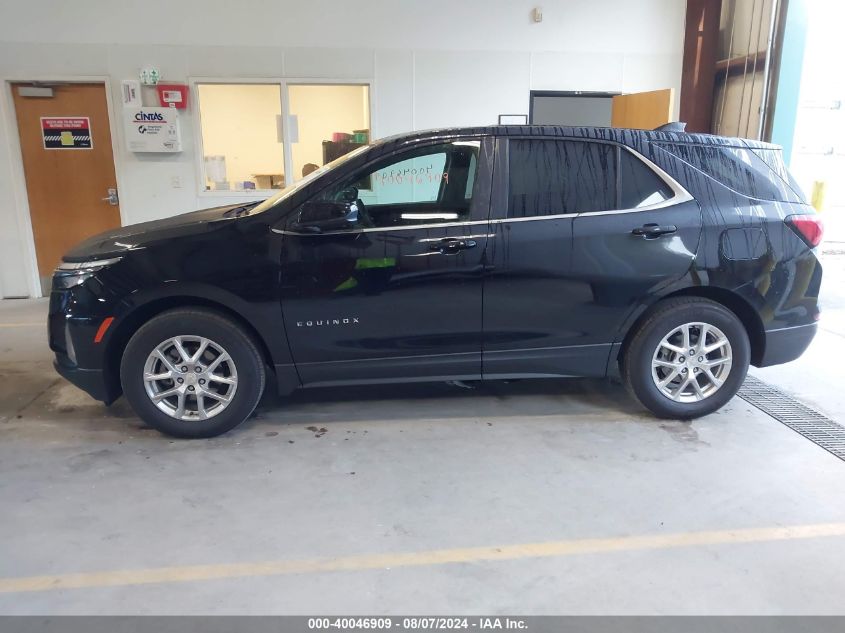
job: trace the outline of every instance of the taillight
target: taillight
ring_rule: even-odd
[[[811,247],[816,247],[821,243],[824,229],[822,220],[816,215],[802,215],[791,215],[785,218],[785,223]]]

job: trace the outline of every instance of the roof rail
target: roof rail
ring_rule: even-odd
[[[686,122],[670,122],[657,127],[653,131],[685,133]]]

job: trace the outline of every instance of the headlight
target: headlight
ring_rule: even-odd
[[[108,259],[79,262],[63,262],[56,268],[53,278],[53,287],[57,289],[66,289],[79,285],[99,271],[120,261],[122,257],[117,257]]]

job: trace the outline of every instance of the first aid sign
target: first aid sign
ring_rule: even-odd
[[[42,136],[44,149],[92,149],[92,141],[89,117],[41,117]]]

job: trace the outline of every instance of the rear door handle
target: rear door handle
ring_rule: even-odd
[[[476,247],[477,244],[475,240],[454,238],[445,238],[437,242],[429,245],[429,250],[439,252],[443,254],[455,254],[462,250]]]
[[[655,223],[647,223],[640,227],[635,228],[630,232],[634,235],[640,236],[646,239],[651,239],[659,237],[663,235],[675,233],[678,228],[674,225],[659,225]]]

